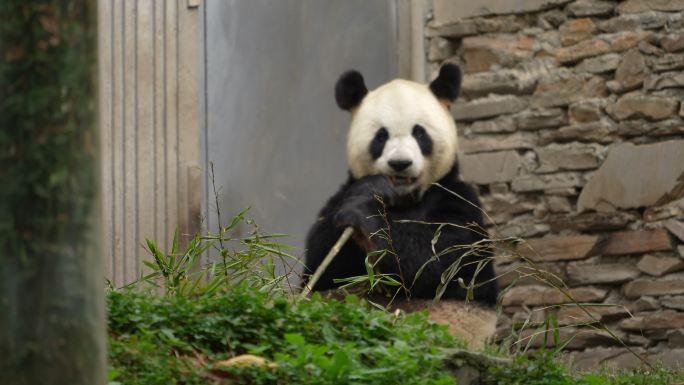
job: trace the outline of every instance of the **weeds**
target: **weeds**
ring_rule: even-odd
[[[288,274],[279,274],[276,270],[277,265],[284,266],[292,272],[298,262],[297,258],[286,252],[290,247],[279,243],[278,239],[285,236],[281,234],[262,234],[257,226],[250,220],[246,219],[247,209],[234,216],[228,226],[220,226],[219,233],[209,233],[192,237],[183,250],[179,250],[179,230],[175,232],[170,251],[164,254],[154,240],[147,239],[146,243],[153,260],[143,262],[150,272],[142,274],[139,279],[127,285],[126,289],[144,290],[148,288],[162,289],[165,295],[178,296],[210,295],[218,291],[226,291],[237,285],[243,284],[266,291],[292,292],[292,288],[288,286]],[[240,224],[250,226],[252,230],[247,237],[233,237],[229,235]],[[210,251],[220,256],[220,260],[212,261],[203,265],[202,260]]]
[[[560,362],[560,358],[557,352],[542,349],[534,353],[516,356],[512,365],[491,367],[487,375],[487,383],[494,385],[674,385],[684,380],[684,373],[660,367],[656,367],[647,369],[612,371],[605,370],[599,373],[593,373],[581,375],[572,375]]]
[[[108,304],[110,339],[110,383],[163,384],[205,384],[217,361],[245,353],[258,355],[277,363],[273,368],[245,367],[222,368],[230,383],[243,384],[301,383],[306,384],[454,384],[447,368],[448,358],[443,349],[463,345],[448,334],[445,327],[429,323],[425,313],[395,315],[382,310],[370,310],[366,302],[350,297],[344,302],[324,300],[316,294],[308,301],[295,301],[288,279],[299,262],[279,240],[283,234],[263,234],[253,222],[246,218],[246,210],[232,218],[228,226],[220,225],[218,232],[193,236],[181,250],[178,230],[175,234],[169,253],[164,253],[153,240],[146,241],[152,260],[145,264],[149,271],[128,287],[110,291]],[[552,311],[537,329],[530,316],[512,328],[510,336],[497,348],[486,348],[502,355],[515,354],[514,365],[491,368],[486,380],[490,384],[571,385],[612,385],[643,384],[664,385],[683,378],[679,373],[652,367],[642,371],[578,376],[570,374],[560,362],[560,354],[573,339],[561,340],[561,326]],[[458,227],[479,232],[486,237],[472,245],[453,245],[437,252],[435,247],[445,227],[456,224],[424,222],[437,227],[432,242],[432,256],[419,271],[418,276],[427,265],[454,251],[464,252],[443,273],[436,300],[464,267],[475,264],[476,276],[468,282],[456,278],[457,283],[468,292],[468,299],[473,299],[473,291],[486,282],[475,283],[477,274],[496,258],[516,259],[523,264],[515,269],[521,278],[532,278],[564,294],[570,304],[548,306],[534,311],[573,306],[583,310],[591,322],[580,324],[604,330],[629,349],[609,328],[599,322],[587,308],[606,304],[587,304],[576,301],[560,278],[542,269],[532,260],[515,252],[513,247],[525,241],[519,238],[494,238],[473,224]],[[365,259],[366,275],[342,280],[344,290],[361,289],[363,293],[384,290],[395,296],[402,292],[409,292],[416,279],[408,286],[401,277],[377,272],[376,265],[384,258],[400,258],[393,250],[388,228],[373,235],[386,238],[391,250],[370,251]],[[248,226],[251,231],[244,237],[231,236],[240,224]],[[470,262],[467,257],[480,255],[494,249],[494,255]],[[543,338],[540,350],[532,353],[533,341]],[[219,256],[208,263],[201,263],[206,254]],[[286,266],[286,274],[277,274],[276,265]],[[501,292],[502,297],[517,280]]]
[[[226,368],[227,372],[236,378],[232,383],[251,384],[299,383],[304,384],[455,384],[446,369],[446,356],[440,348],[463,346],[447,333],[446,327],[430,323],[423,312],[401,317],[382,311],[370,309],[360,300],[351,296],[344,302],[323,300],[317,293],[308,301],[295,301],[281,293],[264,293],[244,285],[235,285],[227,294],[194,297],[174,296],[155,296],[130,292],[111,292],[108,297],[111,372],[114,380],[122,383],[149,384],[196,384],[204,377],[216,361],[245,353],[255,354],[275,361],[279,367],[269,370],[258,368]]]

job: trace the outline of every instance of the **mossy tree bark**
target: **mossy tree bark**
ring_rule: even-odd
[[[1,0],[0,5],[0,384],[96,385],[105,383],[105,347],[103,277],[99,251],[96,247],[97,184],[95,71],[96,67],[95,46],[95,0]]]

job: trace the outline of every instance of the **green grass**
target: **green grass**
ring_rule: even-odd
[[[431,323],[424,312],[398,316],[371,307],[358,298],[350,297],[343,301],[327,300],[316,295],[309,301],[296,301],[282,294],[267,294],[246,286],[238,286],[225,293],[192,297],[157,296],[126,291],[108,293],[110,384],[204,384],[219,383],[244,384],[455,384],[448,366],[448,358],[441,349],[465,346],[449,335],[445,327]],[[512,365],[489,368],[486,384],[497,385],[669,385],[684,381],[684,372],[661,368],[588,374],[571,373],[563,364],[559,353],[542,351],[534,353],[515,355]],[[230,380],[222,383],[208,377],[216,362],[245,353],[251,353],[277,363],[279,367],[270,369],[256,367],[221,369],[221,376]]]
[[[490,368],[488,375],[492,385],[674,385],[684,380],[684,372],[657,366],[652,369],[622,370],[616,371],[604,370],[598,373],[571,373],[563,364],[559,354],[554,354],[544,351],[539,351],[534,353],[516,356],[511,366]]]
[[[294,301],[280,294],[270,296],[253,289],[238,286],[228,293],[201,297],[155,296],[138,294],[131,292],[110,292],[108,297],[111,380],[124,384],[192,384],[207,383],[203,377],[215,362],[245,353],[255,354],[278,363],[277,369],[250,368],[231,371],[238,379],[230,383],[255,384],[455,384],[446,367],[446,356],[439,348],[462,346],[441,326],[429,322],[423,312],[400,317],[372,308],[352,296],[345,301],[328,301],[316,296],[309,301]]]

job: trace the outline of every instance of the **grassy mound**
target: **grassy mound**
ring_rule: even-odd
[[[352,296],[343,302],[324,300],[316,296],[311,301],[293,301],[281,295],[268,296],[253,289],[237,287],[228,294],[195,297],[142,295],[131,292],[111,292],[108,297],[110,348],[110,379],[121,384],[205,384],[224,379],[226,383],[253,384],[456,384],[446,367],[446,356],[440,348],[460,346],[447,332],[445,327],[429,322],[423,313],[400,316],[374,309]],[[216,362],[244,353],[254,354],[277,363],[276,368],[256,367],[217,368]]]
[[[398,384],[438,385],[457,384],[450,369],[450,360],[444,349],[464,346],[447,333],[446,327],[429,322],[424,312],[399,316],[369,307],[364,301],[351,296],[344,302],[323,299],[316,295],[309,301],[295,301],[281,294],[268,295],[253,288],[238,286],[223,294],[195,296],[156,296],[132,292],[112,292],[108,293],[110,384],[132,384],[141,385],[164,384]],[[571,373],[561,364],[558,355],[539,352],[515,357],[511,365],[491,367],[483,380],[492,385],[670,385],[684,381],[684,374],[664,369],[579,375]],[[246,353],[262,357],[275,364],[271,366],[222,366],[218,362]]]

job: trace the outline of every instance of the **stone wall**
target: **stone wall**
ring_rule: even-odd
[[[461,98],[452,108],[460,132],[462,177],[477,185],[489,217],[490,231],[502,237],[520,237],[528,241],[516,250],[564,280],[572,296],[581,301],[624,306],[590,308],[595,318],[604,322],[635,351],[650,359],[684,365],[684,116],[684,0],[571,1],[563,0],[526,0],[510,1],[434,0],[434,11],[426,29],[428,65],[433,74],[444,60],[459,63],[465,72]],[[602,363],[623,366],[636,366],[640,361],[606,334],[578,324],[592,321],[575,307],[537,308],[569,302],[560,292],[524,275],[503,299],[502,331],[525,319],[541,322],[552,311],[564,327],[560,336],[576,336],[568,346],[578,367],[593,368]],[[502,285],[512,283],[521,273],[515,271],[520,262],[498,262]]]

